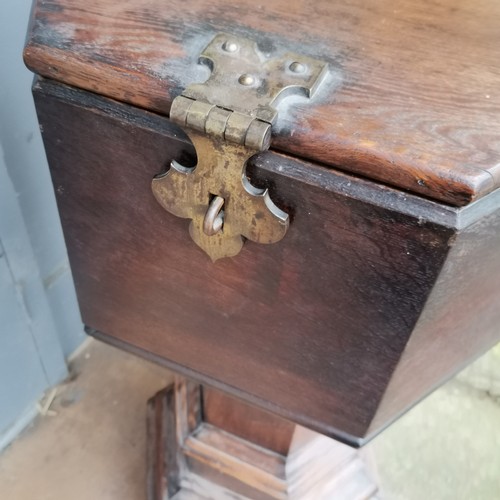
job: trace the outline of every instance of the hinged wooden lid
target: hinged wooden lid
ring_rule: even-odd
[[[270,0],[262,4],[247,0],[222,1],[100,0],[37,0],[25,52],[25,63],[38,74],[167,115],[173,99],[187,86],[208,76],[197,64],[198,55],[217,32],[223,31],[256,39],[263,49],[272,52],[277,49],[301,53],[328,61],[332,71],[329,84],[308,104],[296,103],[278,118],[272,148],[351,172],[456,206],[464,205],[500,187],[500,3],[495,0],[480,0],[473,2],[403,0],[399,2],[355,0],[351,2],[325,0],[307,1]]]

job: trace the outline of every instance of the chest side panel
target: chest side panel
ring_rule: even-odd
[[[454,239],[445,264],[396,369],[371,427],[373,432],[377,432],[378,426],[386,425],[389,413],[396,417],[410,407],[420,398],[448,379],[469,362],[495,345],[500,339],[500,195],[498,191],[492,199],[491,209],[472,224],[460,231]]]
[[[238,257],[212,262],[188,237],[188,221],[167,214],[153,198],[150,185],[152,177],[163,170],[170,159],[184,157],[191,149],[184,136],[165,119],[137,109],[46,81],[35,87],[35,96],[83,318],[87,325],[178,370],[208,382],[299,423],[352,442],[364,436],[390,378],[445,259],[452,230],[418,215],[408,215],[396,209],[399,204],[411,202],[406,195],[273,153],[258,156],[248,170],[254,184],[270,186],[274,201],[291,215],[290,231],[281,242],[271,245],[246,244]]]

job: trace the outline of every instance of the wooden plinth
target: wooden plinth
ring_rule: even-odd
[[[155,395],[148,403],[148,500],[254,499],[259,500],[280,499],[319,500],[323,499],[350,500],[376,499],[377,488],[359,451],[229,397],[224,394],[179,377],[175,383]]]

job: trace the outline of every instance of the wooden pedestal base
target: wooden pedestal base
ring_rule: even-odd
[[[378,491],[359,452],[335,441],[248,405],[219,392],[178,377],[175,383],[155,395],[148,403],[148,500],[243,499],[351,500],[374,499]]]

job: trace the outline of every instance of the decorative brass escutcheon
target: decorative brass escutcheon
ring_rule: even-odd
[[[185,128],[196,149],[198,162],[194,168],[187,168],[174,161],[167,172],[152,179],[152,188],[155,198],[167,211],[179,217],[191,219],[190,232],[192,239],[214,260],[240,253],[245,238],[260,243],[273,243],[282,239],[288,230],[289,217],[272,202],[267,189],[258,189],[249,182],[245,173],[246,163],[253,155],[270,147],[271,127],[277,116],[276,106],[281,98],[294,94],[304,94],[310,98],[327,74],[327,64],[305,56],[288,53],[279,58],[267,59],[253,41],[219,33],[200,55],[200,62],[211,68],[211,75],[205,83],[191,85],[173,101],[170,116],[171,120]]]

